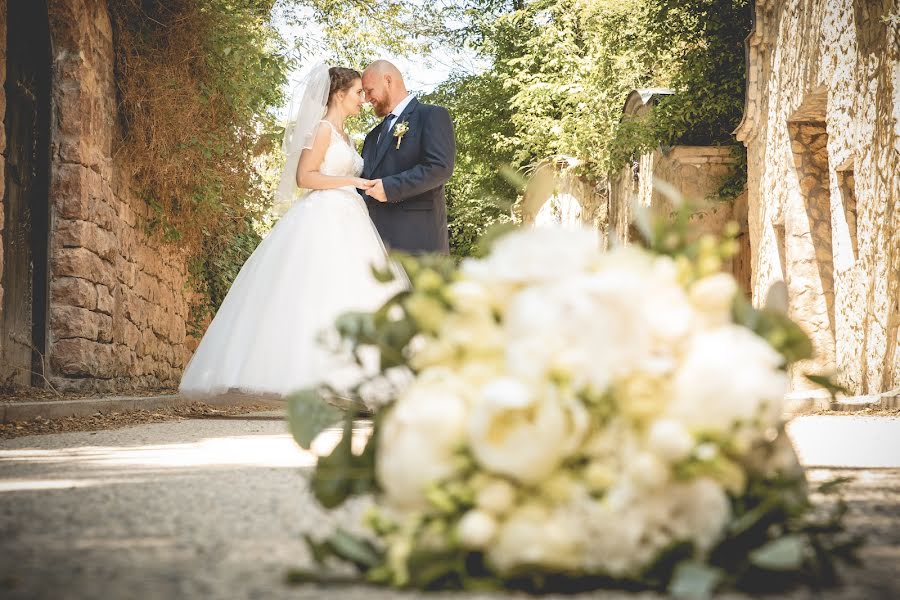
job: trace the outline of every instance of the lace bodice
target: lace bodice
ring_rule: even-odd
[[[331,142],[326,152],[319,170],[322,174],[330,176],[349,176],[358,177],[363,171],[363,159],[358,153],[329,122],[324,120],[321,122],[331,130]]]

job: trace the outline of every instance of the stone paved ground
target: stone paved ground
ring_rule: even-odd
[[[308,560],[300,536],[303,531],[323,532],[337,523],[352,522],[361,506],[352,506],[337,514],[325,515],[310,503],[301,473],[313,460],[294,446],[276,412],[225,418],[184,420],[106,431],[65,433],[0,441],[0,598],[323,598],[381,600],[415,598],[420,595],[360,586],[322,587],[287,587],[281,583],[285,571]],[[845,588],[835,592],[795,591],[780,598],[803,599],[833,598],[869,600],[900,598],[900,587],[894,571],[900,562],[900,419],[887,417],[810,416],[794,420],[791,432],[814,479],[847,473],[857,478],[848,490],[852,524],[872,538],[864,553],[867,569],[849,574]],[[575,597],[608,600],[654,599],[655,595],[612,592]],[[501,596],[450,595],[439,598],[495,599]]]

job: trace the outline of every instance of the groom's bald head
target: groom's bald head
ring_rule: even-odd
[[[376,60],[367,67],[363,73],[362,81],[367,100],[371,103],[377,115],[383,117],[390,113],[408,94],[403,77],[398,68],[390,62],[385,60]]]

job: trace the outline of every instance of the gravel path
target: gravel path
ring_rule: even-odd
[[[287,568],[304,564],[308,557],[300,536],[304,532],[325,532],[336,524],[354,524],[360,505],[327,515],[311,504],[302,475],[315,459],[294,446],[278,413],[257,413],[250,415],[180,420],[98,432],[74,432],[0,440],[0,596],[7,598],[321,598],[381,600],[421,596],[362,586],[320,587],[288,587],[282,583]],[[866,570],[849,573],[844,589],[827,593],[800,590],[781,597],[796,599],[830,598],[875,600],[900,597],[900,585],[894,573],[900,561],[900,419],[889,417],[808,416],[795,419],[790,430],[814,480],[847,473],[857,478],[848,491],[853,525],[871,536],[864,553]],[[611,592],[583,596],[595,599],[652,599],[655,595]],[[481,599],[502,597],[455,594],[436,597]],[[325,436],[316,442],[324,449],[334,440]]]

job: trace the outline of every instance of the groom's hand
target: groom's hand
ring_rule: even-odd
[[[378,179],[374,181],[372,187],[366,190],[366,194],[378,201],[383,203],[387,203],[387,199],[382,180]]]

